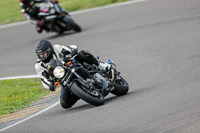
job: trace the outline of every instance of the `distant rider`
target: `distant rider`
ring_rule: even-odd
[[[42,32],[44,28],[43,28],[45,24],[45,20],[44,19],[40,20],[40,18],[38,18],[39,9],[37,5],[36,4],[36,3],[40,3],[44,1],[48,1],[46,0],[20,0],[21,11],[24,16],[32,23],[36,25],[36,29],[38,33],[42,33]],[[52,3],[56,3],[59,1],[55,0],[51,0]]]
[[[65,60],[69,57],[77,54],[77,55],[76,59],[80,62],[86,62],[90,64],[94,64],[98,66],[102,69],[106,71],[108,71],[111,67],[111,65],[107,63],[103,62],[101,62],[90,53],[89,51],[85,50],[78,52],[78,49],[76,45],[70,45],[66,46],[60,45],[57,44],[53,45],[47,40],[41,40],[36,43],[35,51],[38,57],[38,59],[35,65],[35,68],[37,73],[40,77],[42,81],[43,86],[51,91],[55,91],[55,82],[52,78],[47,69],[47,65],[48,66],[51,59],[57,59],[62,62],[63,61],[67,61]],[[79,98],[62,87],[61,88],[60,103],[63,108],[69,108],[75,104]]]

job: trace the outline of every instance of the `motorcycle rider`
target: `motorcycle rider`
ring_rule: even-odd
[[[39,16],[37,15],[39,11],[39,9],[37,5],[36,4],[36,3],[40,3],[44,1],[48,1],[46,0],[20,0],[21,12],[30,22],[36,25],[36,30],[38,33],[42,33],[43,29],[44,29],[43,26],[45,25],[45,21],[44,19],[40,20],[41,19],[37,17]],[[49,0],[53,3],[57,3],[59,1],[55,0]]]
[[[76,45],[67,45],[69,46],[59,45],[58,44],[52,45],[48,40],[44,40],[44,39],[37,42],[35,47],[35,51],[38,57],[38,59],[35,65],[35,68],[38,75],[40,76],[43,86],[51,91],[55,91],[56,87],[55,86],[55,81],[53,80],[52,79],[51,75],[49,74],[47,68],[51,59],[57,59],[62,62],[63,61],[65,62],[69,57],[77,54],[76,59],[81,62],[86,62],[90,64],[94,64],[98,66],[102,69],[108,71],[112,66],[113,65],[103,62],[101,62],[90,53],[89,51],[85,50],[78,52],[78,49]],[[61,88],[60,103],[63,108],[69,108],[75,104],[79,98],[76,95],[72,94],[68,91],[62,87]]]

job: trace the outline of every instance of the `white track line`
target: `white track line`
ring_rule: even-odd
[[[121,6],[125,5],[132,4],[140,2],[146,1],[148,0],[132,0],[130,1],[119,3],[114,4],[105,6],[99,7],[88,9],[78,11],[70,12],[70,15],[72,15],[84,13],[94,11],[105,9],[115,7]],[[18,22],[4,25],[0,26],[0,29],[7,28],[20,25],[27,24],[30,22],[28,21],[21,21],[23,22]]]
[[[0,80],[4,80],[17,79],[30,78],[38,78],[40,76],[36,75],[25,75],[23,76],[18,76],[8,77],[0,78]]]
[[[115,7],[122,6],[130,4],[134,4],[135,3],[147,1],[148,0],[130,0],[132,1],[128,1],[120,3],[113,4],[100,7],[93,8],[84,10],[82,10],[69,13],[73,15],[77,14],[89,12],[94,11],[105,9]]]
[[[48,107],[43,110],[42,110],[37,113],[33,115],[18,122],[14,124],[9,126],[2,129],[0,129],[0,132],[12,127],[21,123],[34,117],[52,108],[60,103],[60,101],[57,102],[52,105]]]
[[[28,21],[24,21],[20,22],[17,22],[13,23],[0,26],[0,29],[12,27],[20,25],[27,24],[30,22]]]
[[[105,9],[108,8],[116,7],[125,5],[141,2],[146,1],[148,0],[132,0],[134,1],[129,1],[121,3],[114,4],[106,6],[94,8],[80,11],[76,11],[69,14],[75,15],[73,14],[78,14],[88,12],[99,10]],[[0,132],[12,127],[21,123],[34,117],[50,109],[59,104],[59,101],[54,104],[39,112],[25,119],[14,124],[0,130]],[[6,25],[0,26],[0,30],[2,28],[5,28],[19,25],[28,23],[28,21],[22,21],[24,22],[20,22]],[[34,78],[38,76],[34,75],[31,75],[29,76],[24,76],[12,77],[4,78],[0,78],[0,80],[10,79],[21,78],[31,78],[35,77]]]

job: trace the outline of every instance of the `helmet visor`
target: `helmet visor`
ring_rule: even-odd
[[[42,53],[38,53],[39,58],[42,60],[46,59],[48,55],[47,52],[48,51]]]

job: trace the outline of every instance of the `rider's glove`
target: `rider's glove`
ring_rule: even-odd
[[[51,79],[47,80],[52,83],[49,84],[49,90],[51,91],[55,91],[56,87],[55,86],[55,80],[49,80]]]
[[[54,84],[50,84],[49,87],[50,92],[51,91],[55,91],[55,87],[56,88]]]
[[[77,50],[75,49],[71,49],[71,55],[72,57],[77,54]]]
[[[66,62],[70,61],[71,58],[69,57],[65,57],[64,56],[63,61]]]

